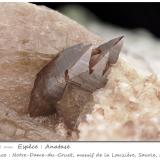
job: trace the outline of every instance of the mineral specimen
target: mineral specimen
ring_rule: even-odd
[[[106,78],[105,74],[108,71],[109,67],[117,61],[122,45],[122,37],[118,37],[108,42],[103,44],[96,48],[88,52],[87,52],[91,45],[87,45],[79,44],[72,47],[66,49],[58,54],[57,58],[54,59],[47,64],[37,75],[31,95],[29,107],[29,112],[31,116],[49,115],[55,113],[58,111],[60,115],[63,115],[66,123],[71,129],[79,114],[83,107],[87,101],[88,97],[90,97],[92,92],[93,92],[97,89],[104,87],[106,83]],[[75,100],[72,104],[66,103],[59,105],[57,103],[62,97],[67,84],[70,85],[78,85],[80,89],[80,93],[75,94]],[[68,97],[74,94],[69,94],[67,95],[69,102],[72,97]],[[84,96],[80,96],[81,93]]]
[[[79,44],[64,50],[60,53],[59,53],[58,57],[54,59],[45,66],[37,75],[37,77],[35,81],[33,90],[32,90],[30,102],[29,107],[29,112],[31,116],[33,116],[48,115],[53,113],[56,112],[56,108],[57,100],[58,102],[61,98],[66,85],[67,80],[68,81],[66,76],[65,75],[66,71],[68,70],[75,65],[75,64],[84,53],[89,49],[90,45],[87,45]]]
[[[57,12],[48,8],[34,5],[29,3],[0,3],[0,85],[0,140],[6,141],[9,140],[34,141],[73,140],[72,138],[67,136],[67,130],[62,122],[56,122],[54,116],[40,117],[35,118],[28,116],[28,107],[31,91],[33,87],[36,75],[45,65],[55,57],[57,53],[67,48],[80,43],[89,44],[93,44],[94,48],[105,42],[103,39],[88,31],[76,22]],[[79,138],[75,138],[74,140],[92,140],[97,141],[112,140],[134,140],[138,141],[145,140],[160,140],[160,79],[155,75],[145,76],[142,72],[138,72],[138,66],[135,62],[130,63],[122,53],[117,62],[110,68],[110,72],[107,76],[108,80],[106,85],[93,93],[93,101],[91,98],[91,103],[86,103],[82,108],[86,109],[81,112],[78,125],[79,133]],[[151,63],[155,63],[154,69],[158,70],[159,62],[158,56],[152,59],[154,52],[159,50],[159,41],[143,34],[139,34],[139,32],[130,34],[130,31],[116,29],[109,26],[97,29],[96,24],[96,32],[101,31],[107,40],[122,33],[126,35],[126,41],[131,40],[130,45],[125,42],[122,52],[127,51],[128,56],[134,52],[138,55],[144,55],[149,58]],[[74,91],[75,94],[77,86],[72,86],[70,93],[66,86],[66,91],[63,96],[67,96],[66,92],[70,94]],[[93,52],[98,54],[99,50]],[[133,67],[133,63],[135,63],[135,68]],[[88,112],[87,108],[92,110]],[[65,98],[61,98],[63,99],[65,103]],[[68,121],[71,122],[70,118]]]

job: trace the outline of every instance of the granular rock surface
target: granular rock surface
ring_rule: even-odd
[[[127,140],[160,140],[160,118],[159,120],[160,110],[159,106],[160,104],[160,98],[159,94],[160,90],[160,82],[155,75],[144,76],[137,73],[136,70],[131,67],[124,61],[119,61],[112,69],[111,73],[108,77],[108,82],[105,88],[98,90],[94,93],[94,102],[93,109],[92,113],[87,115],[85,121],[81,122],[79,126],[80,134],[80,140]]]

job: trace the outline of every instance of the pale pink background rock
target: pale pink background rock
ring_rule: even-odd
[[[27,3],[0,3],[0,85],[0,140],[61,140],[66,139],[66,131],[61,123],[55,127],[54,117],[48,117],[30,118],[27,113],[30,93],[33,86],[34,80],[36,75],[45,64],[60,51],[65,48],[81,42],[97,44],[102,40],[99,37],[91,33],[74,21],[66,17],[55,11],[42,7]],[[56,127],[59,129],[56,131]]]

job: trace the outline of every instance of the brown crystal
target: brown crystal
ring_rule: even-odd
[[[84,109],[85,104],[91,99],[93,100],[91,92],[88,91],[81,88],[81,87],[74,85],[76,84],[68,83],[65,90],[61,100],[58,102],[57,109],[58,112],[64,119],[65,124],[71,129],[75,128],[76,126],[76,124],[80,114],[81,114]]]

